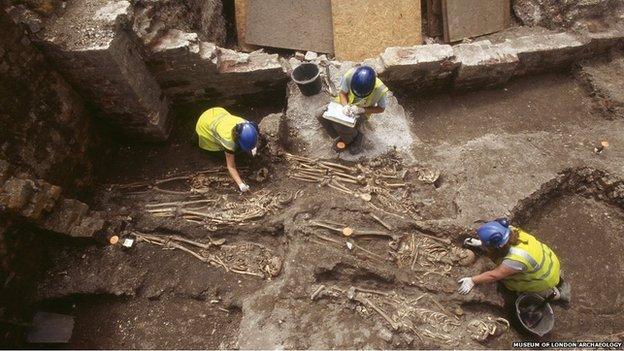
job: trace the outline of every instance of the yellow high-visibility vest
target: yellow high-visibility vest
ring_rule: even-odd
[[[512,228],[519,232],[519,244],[511,246],[508,253],[504,258],[516,261],[524,264],[526,268],[523,272],[518,273],[508,277],[503,280],[503,284],[510,290],[518,292],[540,292],[545,291],[554,287],[559,283],[560,277],[560,264],[558,259],[554,252],[546,245],[537,240],[535,237],[518,228]]]
[[[223,108],[216,107],[207,110],[200,115],[196,125],[196,131],[199,137],[199,147],[205,150],[212,151],[222,151],[227,150],[233,152],[237,149],[234,137],[234,129],[236,125],[246,121],[242,118],[231,114]]]

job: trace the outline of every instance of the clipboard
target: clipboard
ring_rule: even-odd
[[[332,101],[328,105],[327,111],[323,113],[322,117],[326,119],[349,127],[354,128],[358,119],[354,116],[350,116],[346,115],[342,112],[343,108],[344,107],[340,104]]]

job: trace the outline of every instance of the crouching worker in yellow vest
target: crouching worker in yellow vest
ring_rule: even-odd
[[[343,114],[358,118],[354,128],[332,121],[323,120],[322,116],[325,111],[325,107],[316,115],[323,123],[335,131],[338,136],[334,141],[333,150],[340,151],[348,146],[350,154],[357,154],[361,152],[362,148],[363,135],[359,128],[363,120],[374,114],[383,113],[386,107],[387,101],[388,89],[380,79],[378,79],[375,70],[368,66],[361,66],[349,69],[342,78],[340,86],[340,92],[335,101],[343,105]]]
[[[200,115],[196,125],[196,131],[199,141],[199,148],[213,152],[224,152],[228,171],[242,193],[247,191],[251,188],[243,181],[238,172],[235,161],[235,152],[240,150],[255,156],[257,149],[258,139],[259,133],[257,124],[231,114],[226,110],[220,107],[216,107],[207,110]]]
[[[549,297],[554,294],[553,301],[569,302],[571,293],[569,284],[565,283],[561,277],[560,264],[559,260],[555,253],[546,245],[537,240],[534,236],[517,227],[510,226],[506,219],[502,218],[483,224],[477,231],[479,239],[471,238],[465,239],[464,244],[468,246],[483,248],[486,253],[498,266],[492,270],[470,277],[465,277],[459,280],[460,285],[458,292],[462,294],[468,294],[475,285],[501,281],[506,289],[516,294],[527,293],[536,293],[545,298]]]

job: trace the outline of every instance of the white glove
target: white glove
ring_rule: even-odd
[[[461,294],[467,294],[471,291],[475,284],[472,278],[470,277],[464,277],[457,281],[462,285],[458,288],[458,292]]]
[[[366,113],[365,112],[365,108],[361,107],[355,106],[352,105],[352,108],[351,108],[354,115],[358,115]]]
[[[474,238],[466,238],[463,243],[466,246],[477,247],[481,247],[482,245],[482,244],[481,240]]]
[[[354,115],[352,107],[354,107],[351,105],[345,105],[343,108],[343,114],[348,116],[352,116]]]
[[[256,156],[257,154],[257,147],[254,147],[251,151],[252,156]]]
[[[239,183],[239,188],[242,193],[246,192],[250,190],[250,188],[247,184],[243,183],[241,183],[240,185]]]

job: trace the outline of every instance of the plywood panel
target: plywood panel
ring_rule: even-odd
[[[331,12],[331,0],[248,0],[247,23],[245,31],[246,43],[251,44],[301,50],[307,50],[325,53],[333,53],[332,17]]]
[[[421,23],[421,9],[420,0],[388,0],[384,1],[372,0],[331,0],[334,34],[334,40],[335,54],[338,59],[345,60],[359,61],[376,56],[384,51],[386,47],[399,46],[410,46],[422,44]]]
[[[253,46],[246,43],[246,36],[245,34],[246,30],[247,14],[248,0],[235,0],[235,16],[237,35],[238,45],[240,50],[247,51],[253,51],[256,47]]]
[[[448,42],[453,42],[468,38],[487,34],[499,31],[509,26],[510,16],[510,0],[443,0],[443,5],[445,40]]]

